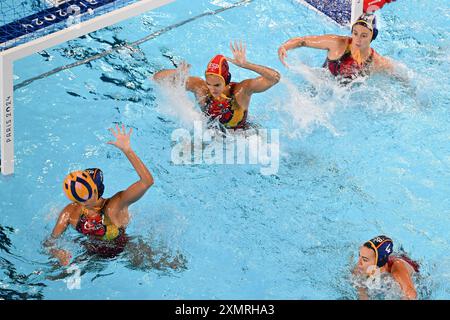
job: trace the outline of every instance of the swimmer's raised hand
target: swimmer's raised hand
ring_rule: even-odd
[[[131,150],[130,141],[130,137],[132,132],[132,128],[129,129],[131,130],[127,133],[124,125],[123,124],[121,129],[118,124],[116,124],[116,130],[115,130],[111,128],[108,130],[113,134],[116,139],[116,141],[110,141],[106,143],[116,146],[119,149],[125,153],[130,150]]]
[[[188,74],[191,67],[191,65],[185,61],[180,61],[182,62],[178,65],[177,70],[180,74],[186,75]]]
[[[176,70],[175,76],[173,80],[175,84],[184,84],[188,76],[190,71],[191,65],[189,64],[185,61],[181,61]]]
[[[239,42],[239,43],[235,41],[235,43],[230,42],[230,48],[232,52],[234,58],[232,58],[226,57],[227,60],[240,67],[244,67],[247,63],[246,56],[246,45],[242,43],[242,41]]]
[[[285,60],[287,57],[287,51],[283,44],[282,46],[279,47],[278,51],[278,55],[279,59],[285,67],[289,67]]]
[[[124,124],[121,129],[117,124],[116,126],[116,130],[110,129],[110,131],[116,139],[116,141],[109,141],[108,144],[112,144],[121,150],[128,159],[141,179],[132,184],[126,189],[117,193],[111,198],[111,202],[115,202],[118,208],[122,208],[109,214],[112,219],[110,220],[117,219],[116,221],[124,221],[121,223],[125,226],[128,222],[128,217],[123,217],[122,209],[126,208],[133,203],[140,199],[145,193],[154,183],[153,177],[147,167],[131,148],[130,143],[130,137],[132,132],[132,128],[127,134]]]
[[[265,66],[255,64],[247,61],[246,56],[246,45],[242,41],[236,42],[235,40],[234,45],[231,41],[230,48],[233,54],[233,58],[226,57],[227,61],[229,61],[234,64],[242,68],[250,70],[257,73],[261,76],[253,79],[248,79],[241,82],[242,87],[249,97],[254,93],[264,92],[274,85],[279,82],[280,76],[279,72],[275,70]]]
[[[169,69],[161,70],[155,73],[152,79],[161,84],[168,83],[173,85],[177,85],[184,82],[188,78],[190,67],[192,66],[185,61],[182,61],[177,65],[176,69]]]

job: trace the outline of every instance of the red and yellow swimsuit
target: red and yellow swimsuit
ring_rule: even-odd
[[[76,230],[82,234],[90,237],[90,241],[84,243],[88,252],[107,257],[113,257],[122,252],[127,242],[127,237],[124,228],[120,228],[114,225],[110,220],[108,216],[104,214],[104,209],[108,201],[106,201],[101,209],[100,214],[93,217],[88,217],[87,211],[86,207],[82,209],[82,213],[76,226]]]
[[[222,99],[218,100],[214,99],[211,94],[207,95],[206,102],[202,108],[203,112],[212,119],[217,119],[224,127],[233,129],[237,129],[245,127],[247,116],[247,111],[242,109],[238,104],[235,97],[233,92],[235,88],[236,83],[230,83],[230,96],[232,97],[228,97],[222,93]]]

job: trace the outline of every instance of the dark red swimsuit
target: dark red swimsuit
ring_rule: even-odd
[[[346,79],[354,79],[360,76],[367,76],[370,72],[370,66],[372,65],[375,52],[374,48],[370,48],[371,52],[367,60],[362,64],[358,64],[356,60],[352,57],[350,49],[351,40],[346,50],[343,55],[339,58],[335,60],[331,60],[327,57],[323,67],[327,68],[334,76],[339,77]]]
[[[216,100],[210,95],[207,97],[205,105],[202,108],[205,114],[213,120],[216,119],[225,127],[228,128],[237,129],[244,128],[246,124],[247,115],[247,111],[242,111],[239,107],[237,103],[236,99],[234,95],[234,91],[236,83],[231,83],[230,97],[223,96],[223,100],[221,101]]]

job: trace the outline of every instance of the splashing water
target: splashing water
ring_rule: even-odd
[[[201,112],[196,107],[195,103],[188,95],[184,87],[185,77],[183,77],[174,85],[164,81],[159,87],[161,94],[161,101],[158,102],[156,109],[159,113],[164,114],[176,119],[185,129],[192,128],[195,122],[204,122],[205,118]]]
[[[333,126],[331,118],[340,100],[342,101],[346,97],[345,90],[335,84],[337,82],[331,82],[329,77],[325,77],[323,73],[318,72],[314,69],[307,66],[298,60],[294,65],[290,67],[290,71],[295,75],[299,75],[315,88],[315,93],[311,92],[311,87],[307,86],[306,90],[302,90],[297,84],[286,78],[281,78],[281,84],[287,87],[287,95],[283,100],[278,102],[280,110],[284,111],[289,116],[284,125],[287,129],[292,128],[294,130],[286,130],[290,138],[294,138],[300,136],[310,134],[316,127],[324,127],[330,131],[334,136],[340,135],[339,131]]]

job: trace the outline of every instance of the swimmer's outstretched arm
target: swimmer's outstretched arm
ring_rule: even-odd
[[[376,65],[375,66],[375,72],[381,72],[386,73],[397,80],[407,85],[410,85],[411,79],[409,74],[408,69],[405,65],[399,62],[386,57],[381,56],[377,54],[375,61]]]
[[[407,86],[407,88],[414,89],[412,86],[410,74],[408,68],[403,64],[397,61],[391,59],[387,57],[383,57],[377,53],[374,57],[374,67],[373,71],[379,73],[384,73],[388,75],[403,84]],[[415,95],[415,91],[412,91],[411,94]]]
[[[185,89],[192,92],[196,94],[196,95],[201,93],[205,86],[204,80],[198,77],[194,77],[188,76],[191,65],[184,61],[180,63],[177,69],[166,69],[156,72],[152,79],[158,83],[169,83],[173,85],[179,84],[183,79],[185,82]]]
[[[245,80],[241,82],[244,88],[248,94],[262,92],[267,90],[274,85],[279,82],[281,76],[279,72],[275,70],[265,66],[257,65],[247,61],[246,56],[246,46],[242,42],[240,43],[235,42],[234,45],[230,42],[230,48],[233,54],[234,58],[227,57],[226,59],[239,67],[253,71],[261,75],[261,77]]]
[[[176,81],[181,77],[179,76],[184,74],[187,75],[191,66],[187,63],[184,61],[180,63],[180,65],[175,69],[167,69],[161,70],[157,72],[153,75],[153,79],[157,82],[169,81],[172,82],[176,83]]]
[[[382,56],[377,53],[374,56],[374,70],[372,71],[379,72],[384,72],[392,75],[395,76],[396,72],[396,67],[394,61],[388,58]]]
[[[278,50],[278,55],[281,62],[288,68],[287,62],[286,64],[285,59],[287,56],[287,51],[300,47],[306,47],[319,49],[331,51],[338,49],[343,43],[347,38],[345,37],[334,35],[323,35],[319,36],[309,36],[292,38],[287,41],[280,46]]]
[[[118,125],[116,125],[116,130],[109,129],[116,139],[116,141],[109,141],[108,144],[114,145],[123,152],[131,163],[138,174],[140,179],[125,190],[120,192],[113,196],[113,198],[119,197],[119,204],[122,208],[127,207],[141,198],[149,188],[153,185],[154,181],[153,177],[148,169],[145,165],[132,149],[130,143],[130,137],[132,132],[132,128],[127,134],[124,126],[120,129]]]
[[[184,78],[190,78],[188,76],[191,65],[184,61],[182,61],[176,69],[167,69],[161,70],[157,72],[153,75],[153,80],[159,83],[168,82],[174,85],[178,83]]]

